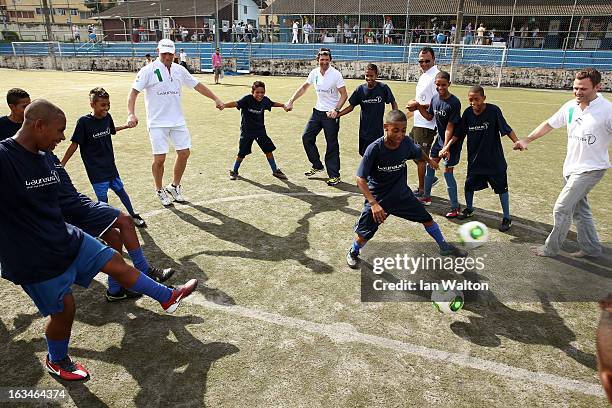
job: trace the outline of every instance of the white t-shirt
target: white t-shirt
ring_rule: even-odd
[[[142,68],[138,73],[135,80],[132,85],[132,88],[140,92],[145,91],[145,106],[147,114],[147,125],[149,128],[154,127],[176,127],[185,125],[185,121],[182,110],[181,103],[181,90],[182,84],[192,89],[200,82],[185,69],[180,65],[173,63],[169,71],[163,63],[157,58],[156,60]]]
[[[180,57],[180,61],[182,62],[186,62],[187,60],[187,54],[184,52],[180,52],[179,57]]]
[[[296,35],[298,34],[298,31],[299,27],[297,23],[293,23],[292,28],[293,34]]]
[[[563,168],[563,175],[567,177],[572,174],[579,174],[589,171],[606,169],[611,167],[609,159],[608,149],[612,141],[612,103],[599,94],[596,99],[592,101],[586,109],[582,110],[575,100],[569,101],[562,106],[553,116],[548,119],[548,124],[554,128],[559,128],[566,124],[568,137],[567,152]]]
[[[331,66],[326,70],[324,75],[321,74],[320,67],[314,68],[310,73],[307,80],[309,84],[313,85],[317,94],[317,102],[314,108],[320,111],[331,111],[335,109],[340,97],[338,90],[338,88],[344,87],[345,85],[342,75],[338,70]]]
[[[417,82],[415,99],[419,104],[426,105],[430,105],[433,96],[437,94],[435,83],[435,77],[439,71],[438,66],[433,66],[427,71],[421,74]],[[428,121],[424,118],[418,110],[414,112],[414,126],[424,128],[435,129],[436,125],[434,120]]]

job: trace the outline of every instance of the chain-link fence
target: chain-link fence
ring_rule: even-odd
[[[139,44],[153,43],[163,38],[170,38],[181,43],[204,43],[223,44],[232,43],[231,50],[248,50],[240,43],[249,44],[248,57],[255,55],[266,57],[292,55],[297,44],[339,44],[357,46],[355,54],[348,50],[347,58],[364,58],[388,54],[395,61],[399,54],[391,48],[386,51],[373,48],[366,52],[368,46],[381,45],[408,48],[410,43],[497,45],[503,44],[510,50],[509,57],[513,56],[512,50],[548,50],[563,51],[562,57],[551,56],[563,66],[573,58],[581,58],[566,53],[575,50],[591,50],[603,56],[603,65],[612,65],[612,57],[601,53],[612,49],[612,2],[608,0],[389,0],[383,2],[369,2],[358,0],[150,0],[113,1],[108,0],[0,0],[0,19],[3,40],[8,42],[39,41],[73,42],[75,50],[95,49],[98,44],[129,43],[136,55],[142,48]],[[263,47],[267,43],[294,44],[283,49],[271,48],[267,54],[253,51],[253,43]]]

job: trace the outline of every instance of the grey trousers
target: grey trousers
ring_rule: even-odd
[[[553,229],[546,240],[543,249],[546,255],[553,256],[558,254],[571,226],[573,220],[576,224],[579,249],[589,256],[597,256],[601,255],[602,250],[596,230],[591,210],[586,196],[590,191],[602,178],[607,170],[603,169],[577,174],[573,174],[568,177],[564,177],[564,186],[558,197],[553,210],[554,224]]]

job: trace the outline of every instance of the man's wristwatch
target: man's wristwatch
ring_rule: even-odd
[[[338,113],[340,113],[340,109],[336,108],[333,110]]]

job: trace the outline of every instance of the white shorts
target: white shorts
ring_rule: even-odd
[[[182,150],[191,148],[191,138],[188,129],[184,126],[172,127],[153,127],[148,129],[152,148],[153,154],[167,154],[169,150],[169,140],[171,140],[174,146],[175,150]]]

